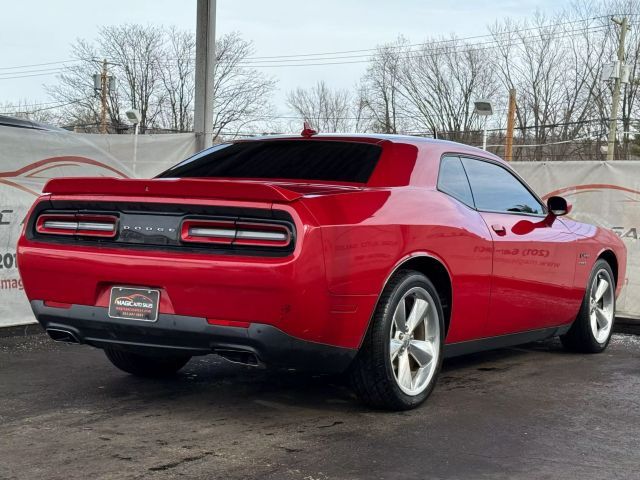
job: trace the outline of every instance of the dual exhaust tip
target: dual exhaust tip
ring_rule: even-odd
[[[216,349],[214,352],[228,361],[233,363],[256,367],[261,366],[261,362],[255,353],[243,350],[227,349]],[[69,330],[58,328],[47,328],[46,331],[52,340],[60,342],[75,344],[79,344],[81,343],[76,334]]]
[[[214,352],[228,361],[233,363],[256,367],[261,366],[261,362],[255,353],[243,350],[227,349],[216,349]],[[46,331],[52,340],[60,342],[75,344],[79,344],[81,343],[77,336],[72,331],[59,328],[47,328]]]
[[[81,343],[76,335],[72,331],[56,328],[47,328],[46,331],[49,336],[55,341],[75,344],[79,344]]]
[[[212,352],[232,363],[237,364],[254,367],[258,367],[263,366],[256,354],[252,352],[243,350],[229,349],[216,349]]]

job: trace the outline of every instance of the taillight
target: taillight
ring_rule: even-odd
[[[286,247],[290,245],[292,236],[290,228],[285,224],[262,222],[214,220],[193,220],[189,219],[182,222],[181,231],[181,238],[183,242],[198,243],[209,243],[229,245],[266,247]]]
[[[268,224],[248,222],[238,222],[236,225],[237,230],[236,237],[234,244],[252,246],[269,246],[286,247],[291,242],[291,235],[289,230],[286,226],[279,224]]]
[[[102,237],[111,238],[115,237],[117,230],[117,217],[109,215],[64,214],[45,214],[40,215],[37,219],[35,228],[37,233],[49,235],[86,236]]]

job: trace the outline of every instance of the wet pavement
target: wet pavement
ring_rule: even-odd
[[[150,478],[322,480],[331,479],[416,479],[439,478],[472,479],[577,479],[640,478],[640,336],[615,334],[609,349],[602,355],[566,354],[556,340],[447,360],[434,393],[420,409],[401,413],[375,412],[359,404],[339,378],[266,371],[233,365],[215,356],[194,358],[174,380],[140,380],[116,370],[100,351],[87,346],[56,344],[43,335],[0,338],[0,479],[119,479]]]

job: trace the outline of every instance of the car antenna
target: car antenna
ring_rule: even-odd
[[[302,137],[309,138],[318,133],[316,130],[312,129],[310,123],[306,121],[305,121],[303,125],[303,129],[301,133]]]

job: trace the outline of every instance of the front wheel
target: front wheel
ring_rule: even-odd
[[[605,260],[600,259],[594,265],[580,310],[577,317],[569,331],[561,337],[562,344],[569,350],[586,353],[599,353],[605,350],[610,340],[615,317],[615,289],[614,276],[610,266]]]
[[[145,355],[126,351],[114,348],[105,348],[105,354],[112,364],[121,370],[136,376],[147,377],[164,377],[173,375],[183,367],[190,360],[191,356],[177,355]]]
[[[405,410],[414,408],[423,402],[434,388],[443,358],[444,327],[443,312],[438,293],[432,283],[421,273],[409,270],[401,270],[394,275],[385,288],[380,298],[368,332],[352,368],[351,377],[354,390],[364,402],[374,407],[396,410]]]

